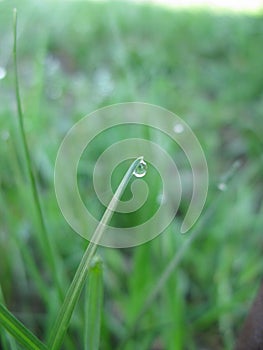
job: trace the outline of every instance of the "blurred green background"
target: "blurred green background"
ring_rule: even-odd
[[[47,337],[61,302],[53,280],[44,244],[41,237],[19,133],[15,101],[14,70],[12,59],[13,31],[13,7],[18,9],[18,59],[25,128],[49,234],[56,256],[56,260],[65,292],[80,261],[87,242],[72,231],[64,219],[57,205],[53,183],[54,164],[60,143],[72,125],[90,112],[113,103],[136,101],[151,103],[167,108],[185,120],[197,135],[206,155],[210,174],[210,183],[207,203],[201,218],[194,228],[185,235],[179,233],[180,224],[188,204],[187,198],[183,201],[177,218],[160,237],[139,247],[119,250],[99,247],[99,253],[104,262],[104,301],[102,319],[100,349],[149,349],[153,350],[196,349],[232,349],[238,331],[263,275],[263,186],[262,136],[263,132],[263,19],[262,12],[252,14],[198,10],[165,9],[160,6],[138,5],[121,2],[70,2],[6,1],[0,3],[0,185],[0,284],[7,307],[26,325],[42,339]],[[80,168],[79,181],[95,214],[100,217],[103,211],[92,190],[92,170],[98,156],[111,141],[128,137],[124,130],[120,129],[94,144],[88,156],[88,164]],[[83,305],[84,292],[76,309],[63,349],[83,349],[84,317]],[[170,261],[179,257],[167,281],[161,285],[160,292],[137,322],[137,318]],[[150,175],[147,180],[151,189],[151,204],[140,214],[131,218],[135,223],[150,215],[159,182]],[[224,183],[238,161],[239,167],[230,182]],[[181,157],[176,155],[178,168],[185,163]],[[185,242],[192,234],[195,238],[183,249]],[[120,225],[130,225],[124,218]]]

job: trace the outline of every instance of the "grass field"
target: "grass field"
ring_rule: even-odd
[[[239,328],[263,276],[263,176],[262,142],[263,126],[263,67],[262,63],[263,29],[262,14],[252,15],[201,11],[171,10],[148,6],[119,3],[5,1],[0,3],[0,177],[0,299],[19,320],[44,342],[48,339],[61,304],[83,254],[88,242],[75,233],[66,222],[57,204],[53,181],[56,156],[62,139],[73,124],[92,111],[114,103],[138,101],[155,104],[170,110],[178,115],[190,125],[202,145],[208,164],[210,178],[207,202],[198,223],[185,236],[179,233],[180,224],[189,203],[186,196],[173,223],[156,239],[135,248],[117,249],[98,247],[98,253],[103,263],[103,289],[92,289],[101,277],[91,275],[75,309],[62,349],[97,349],[96,340],[92,343],[90,331],[96,322],[99,329],[101,307],[100,349],[155,350],[232,349]],[[94,142],[79,167],[78,179],[84,200],[96,217],[101,217],[104,208],[97,199],[92,184],[92,170],[99,154],[114,141],[135,135],[148,135],[144,128],[131,130],[117,129]],[[45,223],[48,241],[45,237],[33,194],[17,117],[12,53],[13,39],[13,7],[18,11],[18,29],[17,54],[25,130]],[[143,211],[130,216],[114,216],[115,223],[125,227],[149,217],[155,209],[159,183],[153,169],[149,167],[146,180],[150,189],[150,197]],[[21,349],[20,345],[0,326],[0,349]],[[184,165],[183,155],[175,147],[169,149],[179,168]],[[125,172],[122,168],[115,175],[115,187]],[[94,294],[103,295],[102,306]],[[94,303],[99,307],[93,310]]]

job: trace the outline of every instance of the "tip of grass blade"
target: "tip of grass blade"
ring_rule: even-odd
[[[101,267],[103,263],[103,260],[102,259],[99,255],[95,255],[92,260],[90,265],[90,269],[95,270],[98,268],[102,268]]]

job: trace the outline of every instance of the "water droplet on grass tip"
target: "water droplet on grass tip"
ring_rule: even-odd
[[[184,130],[184,126],[183,125],[178,123],[178,124],[175,125],[173,129],[175,133],[178,133],[179,134],[183,132]]]
[[[143,160],[142,159],[134,171],[133,174],[134,175],[138,178],[144,177],[147,171],[147,165],[145,161]]]
[[[7,141],[9,139],[10,135],[8,131],[7,130],[3,130],[1,133],[1,137],[3,141]]]
[[[224,183],[219,183],[217,187],[218,187],[219,190],[223,192],[227,190],[227,185]]]

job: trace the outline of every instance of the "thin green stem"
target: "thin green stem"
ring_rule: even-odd
[[[3,347],[4,350],[10,349],[13,350],[18,350],[17,345],[17,344],[12,336],[5,330],[0,329],[0,336],[2,343],[1,343]],[[5,308],[5,302],[1,286],[0,284],[0,302]]]
[[[32,333],[19,321],[0,303],[0,323],[9,333],[13,335],[16,340],[28,350],[47,350],[47,347]]]
[[[23,119],[24,119],[23,114],[21,100],[20,95],[19,80],[17,58],[17,11],[18,10],[14,9],[14,36],[13,55],[15,75],[15,87],[17,108],[20,133],[21,133],[22,143],[25,155],[26,165],[28,172],[34,200],[36,207],[37,217],[38,217],[42,241],[44,246],[44,250],[47,257],[48,262],[53,273],[55,281],[57,285],[60,297],[62,299],[64,294],[63,292],[63,288],[61,287],[59,275],[52,244],[49,237],[45,223],[43,212],[41,207],[40,198],[33,169],[33,167],[30,155],[29,148],[26,137]]]
[[[49,350],[56,350],[60,349],[64,336],[66,332],[75,306],[85,282],[91,261],[96,251],[97,245],[99,243],[102,236],[107,227],[107,224],[111,218],[122,194],[129,182],[135,170],[142,160],[143,158],[139,156],[132,164],[124,176],[115,193],[103,215],[97,227],[85,252],[66,295],[64,302],[61,308],[49,339]]]
[[[84,328],[84,350],[99,350],[100,339],[101,317],[101,313],[103,301],[103,264],[101,259],[96,255],[93,259],[89,271],[89,273],[85,299],[85,303]]]

